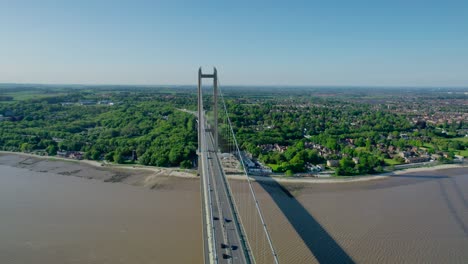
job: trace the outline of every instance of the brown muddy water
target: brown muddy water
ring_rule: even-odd
[[[199,181],[193,179],[167,178],[150,187],[135,186],[131,183],[110,183],[98,178],[88,179],[77,177],[66,177],[62,174],[35,171],[26,166],[21,168],[0,158],[0,171],[0,263],[201,263],[203,259],[200,206]],[[281,263],[468,263],[468,172],[466,168],[457,168],[393,176],[388,179],[364,182],[333,184],[286,185],[286,189],[274,183],[260,182],[254,184]],[[267,253],[268,245],[259,243],[252,245],[258,252],[258,263],[271,263]],[[238,197],[249,190],[239,181],[231,181],[234,195]],[[245,218],[246,230],[254,223],[252,219]],[[240,198],[239,204],[247,204],[248,200]],[[139,180],[151,175],[138,175]]]
[[[457,168],[435,171],[429,171],[393,176],[387,179],[363,182],[334,184],[311,184],[306,187],[295,185],[288,186],[286,191],[274,184],[268,183],[258,184],[256,188],[267,192],[259,192],[259,199],[265,209],[266,219],[270,226],[271,232],[281,263],[468,263],[468,168]]]
[[[0,165],[0,263],[40,263],[55,264],[78,263],[202,263],[203,259],[199,189],[197,180],[181,179],[172,179],[165,183],[165,187],[155,190],[118,183],[106,183],[100,181],[32,171],[22,168],[17,168]]]

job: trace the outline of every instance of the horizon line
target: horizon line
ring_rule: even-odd
[[[303,88],[445,88],[468,89],[468,85],[465,86],[455,85],[450,86],[450,85],[445,86],[441,85],[378,85],[362,84],[364,85],[354,84],[341,85],[331,84],[295,84],[291,85],[285,84],[226,84],[225,87],[280,87]],[[48,85],[53,86],[61,86],[59,85],[68,86],[137,86],[142,87],[165,86],[195,86],[196,88],[197,84],[149,84],[125,83],[121,84],[111,83],[57,83],[21,82],[0,82],[0,85],[39,85],[44,86]]]

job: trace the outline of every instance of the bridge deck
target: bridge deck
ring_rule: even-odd
[[[217,153],[214,149],[214,141],[210,132],[203,126],[203,134],[201,140],[202,146],[200,155],[202,168],[201,173],[201,177],[208,177],[201,182],[207,186],[202,186],[202,190],[209,190],[209,195],[208,199],[204,199],[205,203],[211,200],[212,210],[204,210],[204,213],[212,212],[212,221],[216,245],[213,246],[217,254],[217,263],[250,263],[249,257],[241,236],[240,226],[238,222],[228,188],[226,180],[221,167]],[[208,235],[209,232],[204,231],[205,241],[209,240]],[[209,254],[209,250],[205,248],[205,254]],[[206,262],[209,263],[211,259],[206,257]],[[202,197],[207,197],[204,193]],[[205,228],[210,228],[207,224]],[[205,214],[204,219],[207,219]],[[211,247],[205,243],[206,246]]]

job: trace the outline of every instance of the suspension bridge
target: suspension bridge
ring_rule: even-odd
[[[240,151],[219,81],[216,68],[209,74],[203,74],[201,67],[198,72],[198,165],[201,182],[202,215],[205,263],[279,263],[277,254],[261,209],[261,205],[258,200],[245,166],[243,155]],[[213,79],[212,105],[208,105],[210,115],[203,105],[206,101],[203,96],[202,79]],[[225,163],[234,163],[233,167],[242,168],[234,189],[226,175]],[[221,105],[221,111],[218,111],[219,100]]]

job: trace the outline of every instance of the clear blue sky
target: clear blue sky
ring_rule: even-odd
[[[333,1],[159,1],[91,1],[85,0],[63,1],[0,1],[0,82],[36,83],[195,84],[197,67],[201,65],[207,70],[212,66],[217,66],[222,84],[267,85],[367,85],[400,86],[468,86],[468,1],[421,1],[415,0],[361,1],[357,0]]]

